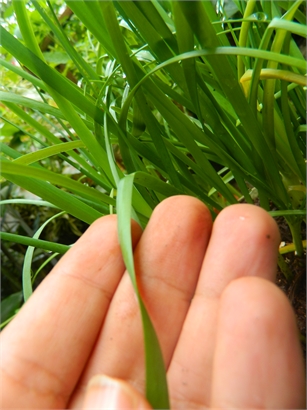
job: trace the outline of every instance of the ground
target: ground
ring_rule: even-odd
[[[292,252],[284,255],[285,261],[294,275],[294,280],[289,284],[283,274],[278,267],[277,280],[277,285],[284,291],[291,303],[294,309],[300,334],[301,343],[305,361],[306,363],[306,256],[299,258]],[[281,234],[282,240],[288,243],[292,242],[291,234],[288,226],[283,218],[278,218],[277,221]],[[303,225],[302,234],[305,239],[306,236],[306,225]]]

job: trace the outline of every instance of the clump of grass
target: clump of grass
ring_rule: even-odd
[[[199,197],[209,208],[213,217],[226,206],[239,202],[257,202],[273,216],[284,216],[292,232],[294,250],[301,256],[305,250],[300,233],[305,214],[306,179],[305,175],[306,123],[305,97],[306,83],[306,63],[295,38],[306,37],[305,8],[303,1],[285,2],[274,1],[266,2],[233,0],[226,8],[218,1],[218,16],[211,2],[165,1],[125,2],[69,1],[68,5],[83,34],[86,33],[91,52],[80,48],[80,41],[74,42],[56,16],[56,7],[49,2],[32,1],[29,9],[24,2],[13,0],[15,14],[22,39],[16,39],[10,32],[10,25],[1,27],[1,40],[5,55],[0,62],[5,73],[11,73],[37,92],[37,98],[24,97],[13,87],[0,90],[2,117],[11,126],[27,135],[32,143],[28,152],[21,152],[6,144],[2,144],[2,178],[33,193],[49,204],[89,224],[102,215],[117,212],[120,220],[119,234],[126,263],[136,290],[130,236],[130,215],[145,226],[155,206],[169,195],[184,194]],[[164,368],[156,337],[142,300],[138,295],[143,317],[147,364],[147,396],[154,407],[168,407],[168,402]],[[43,54],[31,24],[33,15],[54,37],[54,48]],[[54,244],[39,241],[39,230],[33,238],[3,234],[4,239],[41,247],[58,252]],[[55,157],[75,171],[77,180],[52,169],[50,159]],[[79,83],[74,83],[54,68],[59,54]],[[25,300],[32,292],[31,256],[23,275]],[[12,64],[13,56],[19,65]],[[165,381],[156,385],[157,379]],[[121,155],[114,155],[118,148]]]

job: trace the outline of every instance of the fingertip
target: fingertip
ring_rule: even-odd
[[[263,332],[260,336],[267,336],[271,342],[274,338],[278,346],[278,338],[280,338],[280,342],[292,346],[297,345],[300,350],[296,320],[294,312],[287,297],[277,285],[261,277],[254,277],[246,276],[234,280],[226,287],[221,296],[220,303],[220,315],[224,318],[226,326],[233,331],[234,322],[245,331],[250,327],[251,333],[260,324]],[[254,322],[254,326],[250,325]]]
[[[305,399],[305,380],[302,355],[294,313],[287,298],[278,287],[267,280],[257,277],[243,277],[234,280],[226,287],[221,296],[218,319],[217,342],[214,359],[212,405],[224,408],[228,407],[241,408],[301,408]]]
[[[209,215],[211,220],[210,211],[204,203],[198,199],[194,197],[186,195],[177,195],[166,198],[155,208],[155,211],[164,212],[167,210],[175,212],[186,212],[186,210],[194,210],[205,213]]]
[[[264,319],[268,321],[275,320],[280,315],[288,321],[295,327],[295,320],[293,311],[285,294],[273,283],[263,278],[259,277],[244,276],[231,281],[222,293],[220,301],[220,309],[225,312],[236,311],[238,316],[244,305],[244,311],[241,315],[241,322],[245,319],[249,321],[255,317]],[[274,331],[276,330],[276,326],[282,322],[278,321],[274,327]]]
[[[104,409],[115,410],[122,409],[149,410],[151,408],[147,401],[143,398],[141,394],[132,388],[127,382],[104,375],[95,375],[90,381],[88,385],[83,405],[83,410],[100,410]]]
[[[165,199],[155,208],[150,222],[154,224],[158,222],[159,224],[159,235],[164,234],[168,236],[178,228],[186,232],[189,231],[194,237],[201,236],[205,233],[209,238],[212,227],[212,220],[210,212],[206,205],[197,198],[185,195],[177,195]]]
[[[275,282],[277,267],[278,248],[280,243],[280,236],[278,226],[272,217],[263,209],[254,205],[246,204],[236,204],[226,208],[219,214],[214,223],[212,237],[216,239],[214,242],[219,252],[227,253],[229,268],[237,274],[232,276],[258,276]]]
[[[253,236],[255,241],[262,243],[272,244],[277,249],[280,242],[280,234],[278,226],[275,220],[271,217],[269,213],[262,208],[251,204],[235,204],[224,208],[216,218],[215,224],[222,224],[226,229],[229,224],[233,230],[233,226],[242,227],[246,230],[246,234],[251,233]]]

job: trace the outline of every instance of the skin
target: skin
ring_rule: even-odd
[[[306,408],[304,367],[294,314],[286,296],[274,285],[278,247],[280,238],[276,223],[264,210],[252,205],[230,205],[218,215],[213,225],[208,209],[197,199],[186,196],[176,196],[164,200],[155,210],[144,232],[132,221],[135,264],[140,291],[158,335],[167,369],[171,409],[267,409]],[[1,333],[1,377],[2,385],[1,408],[58,409],[68,408],[101,409],[105,407],[117,409],[127,408],[142,409],[150,408],[144,397],[144,362],[142,328],[138,305],[122,259],[117,237],[117,220],[115,214],[97,220],[58,263],[14,319]]]

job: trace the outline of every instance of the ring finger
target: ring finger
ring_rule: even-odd
[[[259,276],[270,280],[274,280],[276,268],[277,248],[280,240],[277,226],[273,219],[262,209],[254,206],[245,204],[230,206],[221,212],[214,223],[209,245],[205,256],[195,294],[168,372],[169,385],[172,399],[172,408],[202,408],[210,405],[210,398],[213,358],[215,347],[215,335],[220,296],[225,288],[232,280],[244,276]]]

